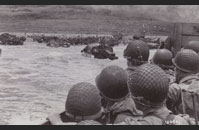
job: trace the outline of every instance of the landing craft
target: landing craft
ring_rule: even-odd
[[[181,48],[182,48],[186,45],[191,41],[199,41],[199,23],[174,23],[173,28],[173,30],[168,39],[162,47],[163,48],[169,49],[175,56],[179,50],[180,52]]]

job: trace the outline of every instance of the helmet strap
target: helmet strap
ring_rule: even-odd
[[[157,108],[162,106],[165,101],[164,101],[160,103],[153,103],[147,100],[143,97],[136,97],[132,96],[133,100],[137,103],[145,107],[150,108]]]
[[[79,116],[71,114],[70,113],[66,111],[65,114],[65,115],[71,119],[72,119],[76,122],[78,122],[84,120],[94,120],[99,118],[102,114],[104,110],[103,109],[102,107],[101,110],[95,114],[94,115],[84,116]]]

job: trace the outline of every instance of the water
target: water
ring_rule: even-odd
[[[0,125],[16,125],[21,124],[26,125],[35,124],[39,124],[44,121],[46,117],[54,113],[58,113],[64,110],[67,93],[70,87],[74,84],[83,81],[89,82],[95,84],[95,77],[105,66],[112,65],[117,65],[125,69],[127,67],[125,59],[122,57],[124,45],[114,47],[114,51],[119,58],[118,60],[101,59],[97,59],[85,57],[82,56],[80,51],[85,46],[72,46],[69,48],[51,48],[46,46],[42,44],[30,42],[26,42],[24,46],[0,46],[2,49],[2,55],[0,58],[0,115]]]

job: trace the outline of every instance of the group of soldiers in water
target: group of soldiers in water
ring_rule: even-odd
[[[71,45],[88,45],[93,43],[106,42],[106,44],[112,46],[117,45],[121,42],[122,38],[122,34],[117,34],[119,35],[114,34],[116,35],[108,36],[89,36],[83,37],[79,35],[75,37],[71,37],[63,36],[62,37],[56,36],[49,36],[41,35],[37,35],[27,36],[33,39],[33,41],[35,41],[39,43],[46,43],[50,44],[51,41],[53,41],[57,43],[57,44],[61,44],[58,46],[62,46],[62,44],[67,43]]]
[[[128,68],[126,70],[116,65],[111,65],[104,68],[100,74],[95,77],[95,85],[87,82],[81,82],[74,85],[69,90],[65,106],[65,111],[62,113],[50,115],[47,119],[48,121],[43,124],[60,125],[197,125],[198,123],[199,103],[194,100],[193,101],[194,106],[189,104],[191,100],[184,96],[190,93],[192,95],[195,91],[196,97],[198,97],[199,83],[199,41],[192,41],[188,43],[174,56],[171,51],[164,49],[158,49],[151,60],[149,60],[149,48],[147,44],[141,40],[137,39],[129,43],[123,53],[124,58],[126,59]]]

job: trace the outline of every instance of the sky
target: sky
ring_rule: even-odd
[[[130,16],[131,14],[138,13],[150,16],[159,18],[164,20],[178,22],[198,22],[199,20],[199,5],[88,5],[97,10],[100,9],[108,9],[112,11],[117,11],[124,12]]]
[[[149,17],[160,19],[165,21],[178,22],[192,22],[197,23],[199,20],[199,5],[79,5],[79,6],[92,8],[96,10],[104,9],[109,10],[113,13],[118,14],[116,13],[120,13],[126,15],[130,17],[131,16],[140,15],[144,16]],[[1,12],[7,7],[15,7],[15,5],[0,5],[0,12]],[[46,8],[38,5],[34,6],[32,7],[40,8]],[[31,8],[32,6],[33,5],[23,5],[27,8]],[[48,6],[57,6],[55,5],[45,5]],[[64,7],[66,7],[71,5],[64,5]]]

